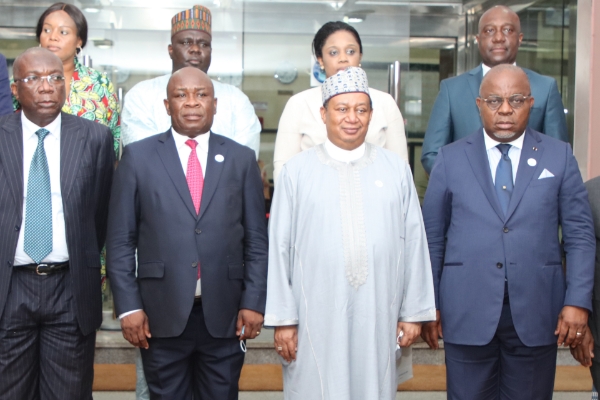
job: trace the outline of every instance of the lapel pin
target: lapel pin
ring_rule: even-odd
[[[224,156],[220,154],[217,154],[215,157],[215,161],[219,162],[223,162],[224,160]]]
[[[533,158],[529,158],[527,161],[528,165],[533,167],[537,165],[537,161]]]
[[[535,151],[538,151],[538,148],[537,147],[533,147],[534,152]]]

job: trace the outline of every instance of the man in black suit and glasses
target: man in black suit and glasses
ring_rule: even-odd
[[[100,252],[105,241],[108,203],[114,164],[112,137],[106,126],[60,112],[66,96],[63,66],[59,58],[45,48],[31,48],[15,59],[12,91],[22,106],[22,112],[0,118],[0,399],[22,399],[92,400],[93,362],[96,331],[101,322]]]

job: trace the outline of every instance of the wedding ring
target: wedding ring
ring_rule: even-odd
[[[277,351],[282,351],[282,347],[277,347]]]
[[[578,336],[582,335],[582,333],[580,332],[576,332],[577,337]]]
[[[260,335],[261,331],[257,331],[257,335]]]

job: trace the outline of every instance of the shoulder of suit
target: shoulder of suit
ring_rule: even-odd
[[[469,78],[475,75],[472,74],[480,67],[476,67],[475,69],[465,72],[457,76],[452,77],[448,78],[442,80],[442,83],[449,86],[460,85],[465,85]],[[481,71],[476,71],[479,72]]]
[[[17,112],[1,116],[0,117],[0,127],[2,127],[8,124],[10,124],[19,123],[21,119],[21,111]]]
[[[585,186],[588,191],[588,193],[590,196],[590,203],[592,203],[592,197],[594,201],[597,204],[599,200],[600,202],[600,197],[597,195],[600,195],[600,176],[593,178],[585,182]]]

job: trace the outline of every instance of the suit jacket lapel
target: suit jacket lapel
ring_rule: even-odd
[[[483,77],[483,70],[481,64],[467,73],[470,75],[468,77],[469,86],[475,100],[478,96],[479,98],[479,93],[480,87]]]
[[[73,116],[68,114],[62,113],[61,118],[60,156],[60,171],[61,193],[63,202],[68,199],[71,189],[79,168],[80,162],[86,142],[87,136],[84,125],[79,123],[78,117]]]
[[[507,221],[515,210],[523,196],[533,177],[539,163],[543,154],[544,149],[540,144],[541,139],[538,133],[527,127],[525,134],[523,145],[517,171],[515,183],[512,195],[510,201],[507,213]],[[533,166],[529,165],[528,160],[533,158],[536,162]]]
[[[16,113],[7,118],[2,130],[0,138],[0,162],[4,171],[10,190],[13,194],[19,218],[22,218],[24,184],[23,181],[23,134],[21,122],[21,113]]]
[[[157,151],[162,162],[176,189],[189,212],[196,218],[197,216],[193,203],[185,175],[182,168],[181,163],[171,129],[170,129],[159,136],[158,141]]]
[[[491,175],[489,161],[485,147],[484,136],[483,129],[479,129],[476,133],[470,136],[467,140],[470,144],[465,150],[466,155],[471,165],[474,174],[485,195],[492,207],[501,219],[504,220],[504,214],[497,198]]]
[[[227,158],[227,150],[226,146],[223,146],[224,142],[223,138],[220,137],[211,132],[211,135],[209,139],[209,145],[207,162],[200,212],[198,218],[200,220],[207,208],[216,190],[224,165],[230,161]],[[221,155],[223,159],[219,162],[214,158],[218,155]]]

